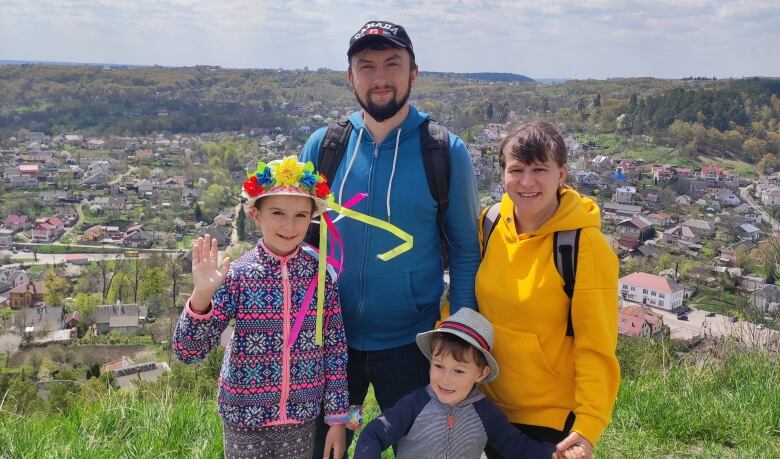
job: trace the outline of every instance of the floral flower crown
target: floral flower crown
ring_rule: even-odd
[[[331,194],[325,176],[314,170],[314,166],[311,162],[301,163],[296,156],[289,156],[279,160],[275,160],[268,163],[258,162],[256,171],[247,175],[248,179],[242,184],[243,191],[248,200],[247,206],[251,208],[259,197],[276,194],[299,195],[310,197],[316,200],[328,201]]]

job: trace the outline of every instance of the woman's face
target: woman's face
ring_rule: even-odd
[[[514,204],[516,216],[520,221],[530,220],[540,225],[554,215],[558,205],[557,193],[559,188],[564,182],[566,175],[566,167],[557,165],[553,159],[549,158],[544,162],[525,163],[504,152],[506,163],[503,173],[503,179],[505,191]]]

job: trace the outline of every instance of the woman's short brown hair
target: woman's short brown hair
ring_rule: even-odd
[[[520,126],[507,136],[502,142],[500,146],[499,164],[502,170],[506,167],[506,159],[505,155],[510,154],[516,159],[526,164],[543,163],[552,158],[558,166],[562,167],[567,164],[568,158],[565,142],[557,128],[547,121],[540,119]]]

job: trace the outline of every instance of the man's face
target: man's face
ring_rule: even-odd
[[[394,116],[406,103],[409,97],[411,89],[417,76],[417,68],[411,69],[411,59],[408,51],[402,48],[392,48],[384,50],[378,50],[366,49],[353,55],[350,60],[350,69],[348,73],[348,78],[354,90],[357,99],[362,108],[373,118],[378,122],[382,122]]]

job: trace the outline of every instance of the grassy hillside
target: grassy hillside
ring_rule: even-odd
[[[780,458],[780,367],[775,356],[737,350],[726,346],[711,347],[678,356],[671,343],[638,343],[621,340],[619,353],[624,376],[612,422],[596,449],[596,456],[602,458],[644,458],[695,457]],[[0,415],[0,458],[151,458],[168,457],[217,458],[222,456],[221,425],[216,410],[213,390],[207,389],[207,378],[216,374],[207,364],[205,370],[195,367],[175,367],[171,378],[130,393],[120,392],[98,395],[82,389],[79,402],[64,412],[16,415],[5,410]],[[376,414],[376,406],[371,402],[371,417]]]

